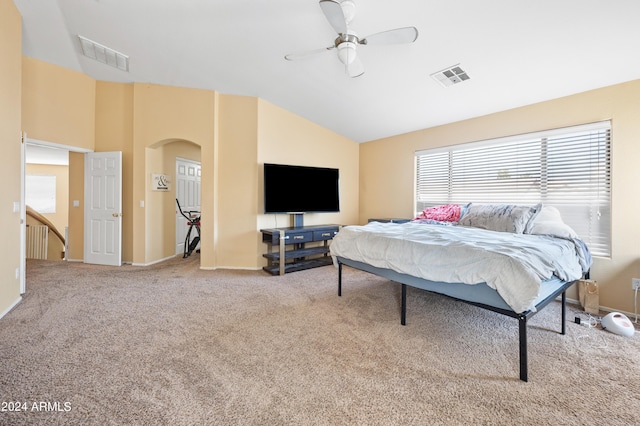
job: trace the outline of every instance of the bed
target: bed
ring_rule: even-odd
[[[401,284],[401,324],[406,325],[406,290],[408,286],[440,294],[517,319],[519,327],[520,380],[528,381],[527,344],[527,320],[556,298],[561,297],[561,333],[565,335],[566,313],[566,290],[577,280],[588,275],[592,260],[587,247],[561,219],[557,210],[540,204],[535,206],[495,205],[472,205],[460,206],[457,215],[433,219],[424,214],[409,222],[400,224],[373,222],[363,226],[347,226],[342,228],[334,238],[331,245],[331,254],[338,269],[338,296],[342,295],[344,265],[368,272]]]

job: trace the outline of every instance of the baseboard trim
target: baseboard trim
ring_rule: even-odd
[[[22,301],[22,296],[19,296],[17,300],[7,308],[4,312],[0,313],[0,319],[1,319],[7,314],[16,306]]]
[[[634,313],[621,310],[608,307],[604,306],[599,306],[599,309],[606,312],[616,312],[624,314],[630,318],[635,318],[636,314]],[[566,299],[567,303],[570,303],[576,305],[580,308],[581,308],[581,306],[579,300],[568,298]],[[557,299],[557,300],[561,300],[561,296],[560,295]]]
[[[200,266],[199,270],[237,270],[254,271],[258,271],[262,269],[261,267],[249,268],[247,267],[229,266],[206,267]]]
[[[220,269],[235,270],[239,270],[258,271],[262,269],[262,267],[258,267],[250,268],[246,267],[230,266],[204,267],[200,266],[200,270],[216,270]],[[174,258],[179,256],[181,257],[184,255],[181,253],[174,255],[170,256],[154,261],[146,263],[122,262],[124,264],[128,264],[132,266],[143,267],[149,266],[163,262]],[[83,262],[82,258],[81,260],[68,259],[67,262]]]
[[[567,296],[566,301],[567,303],[574,304],[580,306],[579,301],[574,299],[568,298]],[[556,299],[556,300],[561,301],[561,296],[558,296]]]
[[[82,259],[63,259],[66,260],[67,262],[71,262],[82,263],[85,261]],[[132,262],[128,261],[122,261],[122,264],[125,265],[132,265]]]
[[[178,255],[173,255],[168,257],[154,261],[146,263],[131,263],[132,266],[139,266],[143,267],[146,266],[150,266],[156,264],[175,258]]]

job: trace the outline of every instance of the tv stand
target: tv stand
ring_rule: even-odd
[[[304,226],[304,214],[302,213],[294,213],[291,215],[293,220],[293,224],[295,228],[300,228]]]
[[[332,264],[332,259],[329,254],[329,242],[337,233],[340,227],[339,225],[316,225],[314,226],[298,226],[283,228],[261,229],[262,241],[268,245],[269,251],[262,256],[268,260],[268,265],[263,267],[265,271],[273,275],[283,275],[288,272],[293,272]],[[312,242],[323,243],[320,245],[306,246]]]

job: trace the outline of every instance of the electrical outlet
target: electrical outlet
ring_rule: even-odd
[[[632,278],[632,290],[640,290],[640,278]]]

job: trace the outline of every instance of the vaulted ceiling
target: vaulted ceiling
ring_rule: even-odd
[[[98,81],[139,82],[216,90],[221,93],[259,97],[360,143],[482,115],[640,78],[640,3],[636,0],[460,0],[453,2],[425,0],[355,0],[356,14],[349,27],[360,37],[390,29],[414,25],[420,34],[412,44],[358,46],[357,52],[366,72],[358,78],[349,78],[334,49],[296,62],[283,59],[286,54],[332,46],[337,35],[315,0],[13,0],[23,16],[23,55],[85,73]],[[119,70],[83,56],[78,34],[130,57],[129,71]],[[429,75],[459,63],[471,79],[445,88]]]

